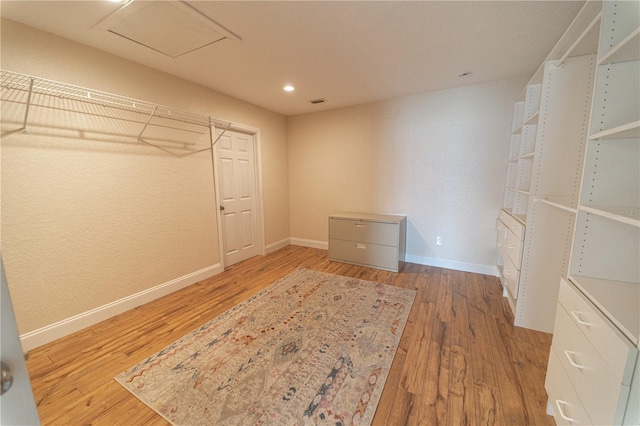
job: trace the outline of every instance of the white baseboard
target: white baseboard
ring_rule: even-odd
[[[216,264],[132,295],[44,327],[21,335],[20,339],[25,353],[30,350],[117,315],[203,280],[223,272],[222,264]]]
[[[265,254],[268,254],[276,251],[289,245],[290,245],[290,240],[291,239],[287,238],[271,244],[270,244],[265,247]]]
[[[449,269],[458,270],[467,272],[483,274],[487,275],[498,276],[498,271],[496,265],[487,265],[464,262],[452,260],[435,258],[409,254],[407,253],[405,257],[406,262]]]
[[[295,238],[290,238],[290,244],[300,246],[328,250],[328,242],[324,241],[311,240],[307,239]]]
[[[487,275],[498,276],[498,270],[496,265],[487,265],[464,262],[445,259],[441,259],[410,254],[405,254],[405,260],[406,262],[438,267],[474,273],[478,273]],[[311,240],[298,238],[290,238],[290,244],[294,245],[328,250],[328,242],[324,241]]]

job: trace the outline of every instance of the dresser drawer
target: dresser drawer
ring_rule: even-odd
[[[511,232],[513,232],[520,241],[524,239],[525,226],[520,222],[512,216],[505,211],[504,210],[500,210],[499,218]]]
[[[496,241],[498,249],[501,247],[505,246],[506,248],[507,233],[509,232],[507,226],[502,222],[498,219],[496,221],[496,230],[497,232],[496,237]]]
[[[550,353],[545,384],[549,400],[548,401],[554,412],[554,418],[557,425],[592,425],[593,423],[589,418],[587,413],[570,381],[562,367],[558,358],[552,349]]]
[[[508,288],[511,295],[514,299],[518,299],[517,298],[519,279],[519,272],[518,270],[508,257],[503,257],[504,264],[503,267],[503,275]]]
[[[399,243],[399,223],[394,223],[374,222],[366,221],[330,218],[329,225],[329,238],[372,244],[384,245],[398,247]]]
[[[512,232],[508,230],[505,244],[506,246],[506,252],[518,270],[520,270],[522,251],[523,244],[521,240]]]
[[[329,259],[342,261],[350,263],[361,264],[394,271],[398,271],[399,265],[398,252],[397,248],[389,246],[363,243],[359,243],[351,241],[331,239],[329,243]]]
[[[630,386],[621,384],[620,380],[614,374],[584,334],[580,331],[575,323],[562,306],[558,304],[556,315],[552,347],[552,352],[554,352],[586,409],[589,416],[595,424],[607,425],[612,424],[621,424],[623,417]]]
[[[622,336],[612,323],[601,314],[581,293],[565,280],[561,279],[559,294],[559,302],[564,308],[582,334],[586,336],[607,365],[622,384],[626,385],[630,384],[638,351],[626,337]]]

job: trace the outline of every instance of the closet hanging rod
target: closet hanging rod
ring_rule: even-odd
[[[11,71],[1,70],[0,83],[2,89],[11,90],[20,90],[34,94],[74,100],[98,105],[109,108],[120,109],[132,112],[149,114],[156,108],[155,116],[159,118],[173,120],[189,124],[207,127],[211,124],[210,117],[181,111],[170,107],[158,105],[145,101],[64,83],[17,73]]]

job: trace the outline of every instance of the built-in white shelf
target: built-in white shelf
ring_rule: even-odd
[[[552,333],[556,305],[547,303],[549,298],[557,297],[560,277],[568,275],[570,241],[576,218],[582,166],[589,129],[587,117],[590,111],[593,84],[597,59],[595,53],[586,55],[564,58],[562,66],[557,66],[556,61],[546,61],[540,71],[541,82],[527,85],[525,92],[524,119],[514,116],[514,123],[520,124],[517,140],[512,134],[509,155],[513,154],[516,139],[519,147],[519,155],[508,165],[506,185],[509,189],[502,207],[509,207],[508,212],[526,227],[522,256],[518,281],[518,292],[513,299],[515,325]],[[523,107],[521,101],[517,101],[513,113],[520,114]],[[587,25],[595,21],[592,16]]]
[[[535,202],[539,202],[571,213],[576,214],[578,210],[576,207],[569,206],[566,202],[568,197],[539,196],[534,199]]]
[[[603,139],[619,139],[640,138],[640,120],[621,125],[614,128],[601,131],[592,135],[591,135],[590,139],[594,140]]]
[[[505,211],[515,218],[521,223],[524,225],[526,225],[526,214],[518,214],[514,213],[512,208],[504,208]]]
[[[564,139],[556,152],[545,151],[562,160],[544,182],[536,178],[532,179],[533,204],[552,218],[545,222],[547,240],[564,243],[554,223],[566,220],[571,248],[568,268],[560,275],[559,280],[569,279],[576,286],[570,292],[578,291],[584,295],[577,311],[599,312],[603,320],[597,325],[570,318],[561,294],[551,353],[559,356],[579,346],[579,339],[585,338],[606,359],[612,360],[607,374],[587,381],[588,371],[563,358],[560,368],[553,368],[552,355],[545,385],[550,399],[547,412],[554,415],[558,425],[568,420],[560,404],[555,411],[552,403],[571,398],[571,413],[588,413],[588,418],[581,418],[580,424],[640,424],[640,372],[636,356],[640,347],[640,75],[640,1],[608,0],[602,2],[587,2],[585,7],[602,7],[599,29],[598,58],[588,67],[595,70],[591,115],[581,122],[585,144],[576,151],[584,162],[571,164],[566,155]],[[582,173],[577,200],[575,185],[563,186],[562,182],[576,167]],[[606,383],[616,371],[615,367],[624,368],[627,375],[616,377],[608,388]],[[547,192],[573,197],[569,201],[541,195]],[[571,324],[584,328],[576,333],[562,332]],[[537,217],[532,215],[527,232],[536,225]],[[606,408],[598,403],[608,399],[611,406]],[[571,304],[570,295],[564,292],[564,301]],[[543,162],[549,159],[542,154],[535,159]],[[606,332],[617,338],[610,340],[601,332]],[[567,397],[566,388],[576,393]]]
[[[599,59],[599,64],[605,64],[631,61],[640,59],[640,28],[637,28],[625,38],[617,45],[610,49],[603,57]]]
[[[534,152],[530,152],[532,153],[525,154],[518,157],[517,160],[533,159],[534,157]]]
[[[527,118],[526,123],[525,121],[524,125],[528,125],[537,124],[538,122],[539,115],[539,111],[536,111],[531,117]]]
[[[590,213],[632,226],[640,228],[640,208],[633,206],[586,206],[580,206],[580,210]]]

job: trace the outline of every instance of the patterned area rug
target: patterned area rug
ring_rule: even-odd
[[[415,296],[416,291],[300,268],[261,292],[231,309],[118,376],[116,381],[174,425],[306,425],[310,424],[343,425],[367,425],[371,422]]]

